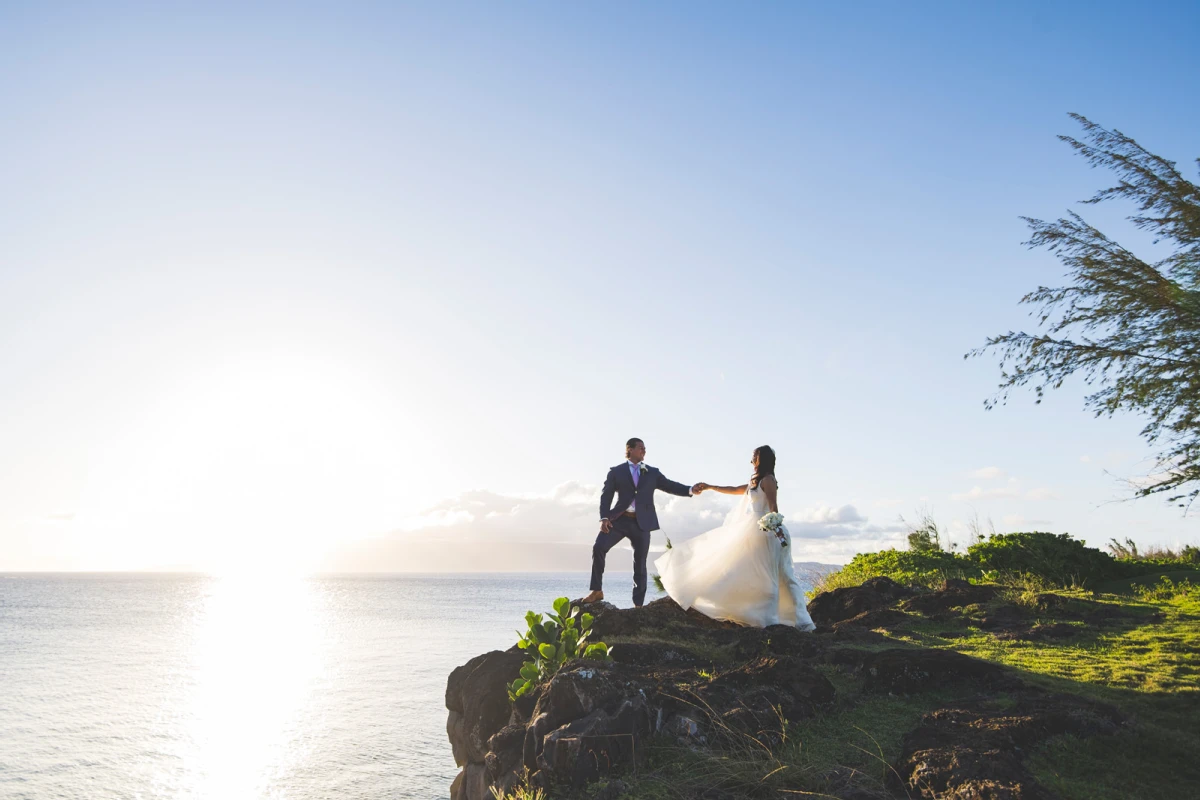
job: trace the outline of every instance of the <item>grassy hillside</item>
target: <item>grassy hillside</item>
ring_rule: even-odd
[[[703,739],[672,732],[655,736],[637,769],[627,768],[582,789],[551,787],[543,797],[576,800],[717,800],[813,797],[853,798],[1060,797],[1076,800],[1175,799],[1200,794],[1200,586],[1195,561],[1116,559],[1061,536],[1025,534],[998,539],[970,554],[891,552],[863,555],[824,583],[831,591],[809,603],[820,629],[807,661],[836,687],[836,703],[814,716],[784,723],[782,736],[739,732],[714,715],[703,718]],[[630,641],[687,651],[707,663],[694,672],[698,689],[745,664],[747,653],[677,629],[641,631],[636,637],[608,637],[610,645]],[[964,674],[935,679],[920,674],[899,689],[882,691],[872,660],[911,653],[927,661],[944,650],[969,656]],[[861,582],[881,575],[912,587],[894,601],[822,621],[814,609],[825,599],[865,590]],[[994,750],[946,747],[941,772],[922,782],[923,750],[914,757],[914,743],[941,730],[981,736]],[[1011,770],[996,785],[1024,780],[1015,793],[990,793],[978,765],[1005,762]],[[983,681],[966,675],[980,663],[995,674]],[[1074,727],[1062,721],[1091,715],[1096,718]],[[960,770],[946,758],[969,762]]]
[[[1185,595],[1165,600],[1142,600],[1128,596],[1058,591],[1039,593],[1041,610],[1029,598],[1027,623],[1054,636],[1019,639],[979,627],[989,614],[1011,603],[1011,593],[949,619],[912,612],[857,646],[873,650],[902,645],[949,649],[1012,668],[1032,684],[1109,703],[1119,709],[1130,721],[1118,734],[1080,739],[1067,735],[1052,738],[1028,756],[1028,767],[1042,784],[1066,797],[1081,800],[1194,797],[1200,778],[1195,754],[1200,751],[1200,599]],[[621,797],[661,800],[694,797],[764,797],[842,796],[840,785],[848,782],[887,797],[886,777],[899,754],[901,738],[927,714],[964,694],[960,687],[901,696],[866,694],[862,678],[831,664],[820,667],[839,690],[837,710],[789,727],[787,741],[771,748],[734,733],[715,751],[680,746],[664,738],[656,744],[648,765],[637,774],[621,776],[629,788]],[[579,797],[602,796],[603,784],[586,789]],[[997,691],[991,699],[1003,705],[1006,693]],[[730,665],[714,661],[712,673]]]

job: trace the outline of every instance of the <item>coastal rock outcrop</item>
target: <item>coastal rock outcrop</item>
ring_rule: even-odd
[[[759,629],[713,620],[663,598],[638,609],[618,609],[604,602],[588,606],[598,638],[635,637],[649,633],[695,643],[699,648],[720,649],[737,665],[710,671],[697,668],[708,662],[684,645],[618,641],[612,645],[611,662],[580,660],[567,663],[550,681],[516,703],[508,701],[507,686],[518,674],[525,655],[521,650],[493,651],[471,660],[451,673],[446,690],[447,730],[456,762],[462,769],[451,789],[452,800],[492,800],[492,789],[504,792],[526,777],[534,785],[580,786],[619,767],[633,765],[644,758],[650,736],[662,735],[701,746],[731,731],[778,741],[787,722],[802,719],[832,705],[836,693],[830,681],[814,668],[825,650],[821,639],[785,625]]]
[[[942,708],[924,716],[919,726],[904,736],[900,757],[889,774],[890,787],[912,798],[1007,798],[1013,800],[1052,800],[1057,796],[1040,785],[1023,764],[1025,753],[1052,736],[1070,734],[1082,738],[1100,734],[1113,735],[1125,721],[1112,706],[1069,695],[1053,694],[1026,687],[1001,704],[992,699],[975,699]]]
[[[892,695],[930,697],[930,710],[902,739],[898,757],[886,764],[886,775],[867,780],[860,770],[831,770],[812,777],[824,797],[1051,798],[1026,768],[1023,754],[1050,737],[1066,733],[1080,737],[1115,733],[1125,722],[1115,709],[1083,698],[1049,693],[1028,684],[1010,668],[944,648],[915,646],[904,631],[926,619],[959,629],[936,634],[948,639],[971,630],[993,636],[1043,640],[1074,636],[1078,623],[1033,622],[1030,612],[999,597],[994,589],[951,580],[936,591],[920,592],[883,578],[816,596],[808,608],[820,628],[810,634],[785,625],[758,629],[710,619],[663,598],[638,609],[618,609],[604,602],[583,607],[594,616],[593,631],[611,646],[611,661],[570,660],[550,679],[513,703],[506,692],[527,654],[517,649],[484,653],[451,672],[446,688],[447,732],[460,773],[451,787],[451,800],[492,800],[522,782],[547,790],[547,797],[579,797],[582,786],[604,778],[603,788],[587,788],[586,796],[619,798],[644,764],[652,743],[723,759],[733,752],[769,752],[791,740],[806,720]],[[694,797],[744,797],[711,785]],[[784,797],[755,782],[753,797]]]
[[[1003,667],[950,650],[934,649],[892,648],[876,651],[868,651],[846,648],[832,653],[831,662],[862,673],[866,692],[896,694],[909,694],[957,684],[966,683],[997,688],[1016,685],[1020,682]]]
[[[511,713],[506,687],[517,675],[524,660],[524,652],[514,651],[494,651],[478,656],[453,671],[448,679],[446,693],[446,706],[449,712],[447,730],[456,762],[460,767],[472,762],[481,764],[487,756],[489,739],[508,723]]]
[[[915,592],[886,577],[876,577],[868,580],[858,586],[840,588],[820,594],[808,603],[808,611],[814,622],[819,628],[829,628],[844,620],[848,620],[866,612],[887,608],[893,605],[899,600],[912,596]]]

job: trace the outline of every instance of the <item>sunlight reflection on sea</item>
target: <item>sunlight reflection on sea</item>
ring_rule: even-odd
[[[0,798],[169,798],[186,799],[445,798],[456,771],[445,732],[444,686],[450,670],[483,651],[510,647],[527,608],[546,608],[555,596],[583,594],[587,575],[571,573],[302,577],[163,575],[0,575]],[[630,575],[613,574],[605,584],[611,599],[628,606]]]

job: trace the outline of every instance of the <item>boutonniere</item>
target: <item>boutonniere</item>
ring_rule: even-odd
[[[639,473],[644,474],[648,472],[648,466],[644,462],[640,462],[638,466],[639,470]]]

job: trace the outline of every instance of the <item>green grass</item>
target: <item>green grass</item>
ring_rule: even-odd
[[[1173,570],[1161,569],[1131,578],[1124,578],[1106,582],[1097,586],[1097,591],[1114,594],[1131,594],[1135,592],[1135,586],[1149,587],[1159,582],[1161,578],[1165,577],[1175,582],[1187,580],[1194,584],[1200,583],[1200,572],[1194,569]]]
[[[734,644],[717,644],[707,637],[695,636],[686,638],[672,637],[667,631],[657,635],[648,633],[622,636],[611,636],[606,638],[606,644],[611,645],[622,643],[650,644],[667,648],[678,648],[686,650],[696,656],[700,661],[713,665],[727,665],[735,662]]]
[[[1030,754],[1027,764],[1044,785],[1068,800],[1128,800],[1198,796],[1200,739],[1200,600],[1194,594],[1161,601],[1067,589],[1053,592],[1067,601],[1064,611],[1036,611],[1042,586],[1013,586],[995,602],[1014,602],[1026,608],[1032,622],[1065,623],[1076,629],[1073,637],[1051,641],[1001,640],[975,623],[989,608],[970,608],[968,618],[936,622],[912,613],[905,632],[887,634],[874,643],[856,643],[855,647],[878,648],[908,644],[953,650],[1010,667],[1030,683],[1052,690],[1080,695],[1117,706],[1130,722],[1126,730],[1112,736],[1054,738]],[[623,775],[631,800],[677,800],[704,788],[717,787],[739,797],[828,797],[848,778],[863,786],[881,789],[890,765],[898,758],[901,739],[927,714],[956,695],[935,692],[906,696],[863,696],[860,679],[828,666],[819,667],[838,689],[837,707],[821,716],[789,725],[785,743],[768,748],[728,731],[716,749],[690,748],[664,738],[653,741],[647,760],[636,773]],[[665,637],[642,636],[630,640],[689,647],[715,668],[697,670],[697,683],[733,658],[730,648],[707,645],[698,637],[680,643]],[[1107,607],[1115,613],[1101,627],[1076,618]],[[593,787],[571,797],[587,798],[597,790]]]
[[[1190,597],[1158,602],[1101,594],[1099,602],[1118,606],[1129,616],[1111,627],[1097,629],[1075,621],[1079,634],[1061,642],[1002,641],[968,625],[966,638],[946,639],[936,635],[948,626],[926,621],[917,625],[914,635],[896,638],[931,647],[944,647],[1018,669],[1029,682],[1056,691],[1072,693],[1115,705],[1131,720],[1130,728],[1112,737],[1101,736],[1085,739],[1059,736],[1034,753],[1029,765],[1040,781],[1066,798],[1082,800],[1125,800],[1129,798],[1176,798],[1196,796],[1200,778],[1196,755],[1200,750],[1200,601]],[[1043,621],[1055,621],[1050,614]]]
[[[647,763],[636,776],[623,776],[631,786],[630,800],[678,800],[713,786],[740,798],[801,796],[830,797],[831,783],[853,780],[855,784],[882,789],[891,762],[898,756],[902,735],[915,726],[934,699],[929,696],[910,697],[872,696],[869,702],[859,702],[860,683],[828,667],[821,668],[838,686],[840,699],[837,710],[787,726],[787,739],[781,746],[765,747],[742,735],[729,733],[714,752],[688,748],[662,737],[652,746]]]
[[[1127,616],[1110,627],[1098,628],[1077,620],[1060,619],[1049,613],[1034,618],[1038,622],[1066,621],[1080,632],[1069,640],[1054,642],[1002,641],[986,632],[967,625],[965,638],[943,638],[937,634],[952,626],[925,620],[913,626],[915,635],[895,637],[925,646],[947,648],[1023,670],[1031,681],[1040,678],[1063,679],[1076,683],[1075,692],[1100,687],[1132,689],[1143,692],[1174,692],[1195,696],[1200,690],[1200,601],[1193,599],[1159,602],[1100,596],[1100,604],[1116,606]]]

